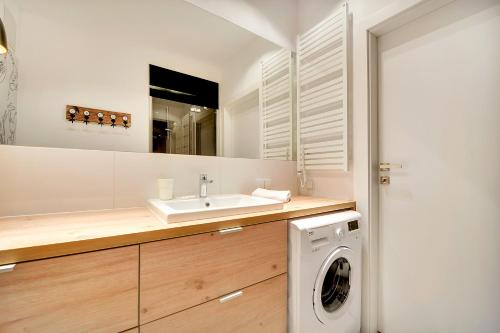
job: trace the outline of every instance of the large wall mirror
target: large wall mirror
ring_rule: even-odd
[[[17,145],[179,154],[212,155],[243,158],[292,160],[296,158],[295,146],[294,53],[183,0],[5,0],[6,27],[10,48],[9,54],[2,58],[5,79],[1,86],[0,143]]]

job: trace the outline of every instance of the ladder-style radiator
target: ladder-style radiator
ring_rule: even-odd
[[[348,11],[347,4],[344,4],[341,9],[330,16],[305,33],[298,37],[297,50],[297,133],[298,167],[299,171],[314,170],[348,170],[348,116],[347,69]]]
[[[261,115],[262,129],[261,133],[262,155],[262,159],[288,160],[292,160],[294,143],[293,136],[294,127],[293,104],[293,56],[290,50],[282,49],[269,58],[261,62],[262,75],[261,84]]]

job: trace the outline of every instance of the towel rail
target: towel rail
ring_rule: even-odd
[[[346,2],[341,9],[308,31],[298,37],[297,56],[297,104],[298,108],[297,117],[297,149],[300,153],[297,162],[299,173],[308,170],[348,170],[348,143],[347,90],[348,86],[347,71],[348,6]]]
[[[293,157],[293,132],[294,130],[293,103],[292,99],[293,95],[292,87],[293,57],[291,51],[282,49],[269,58],[262,61],[261,66],[262,77],[261,78],[261,142],[262,146],[261,155],[262,159],[291,160]]]

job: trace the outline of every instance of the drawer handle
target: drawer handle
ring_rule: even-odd
[[[222,304],[226,302],[234,299],[239,297],[243,295],[243,291],[238,291],[223,297],[219,299],[219,302]]]
[[[244,229],[241,227],[233,227],[235,228],[231,228],[219,230],[219,233],[222,235],[234,233],[239,232],[240,232]]]
[[[4,273],[11,272],[13,271],[16,265],[17,264],[8,264],[10,265],[6,265],[0,266],[0,273]]]

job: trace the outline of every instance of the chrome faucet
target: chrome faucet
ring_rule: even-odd
[[[200,175],[200,195],[199,193],[200,198],[204,198],[207,197],[207,184],[212,183],[213,183],[213,180],[209,179],[208,178],[208,174],[203,173],[201,174]]]

